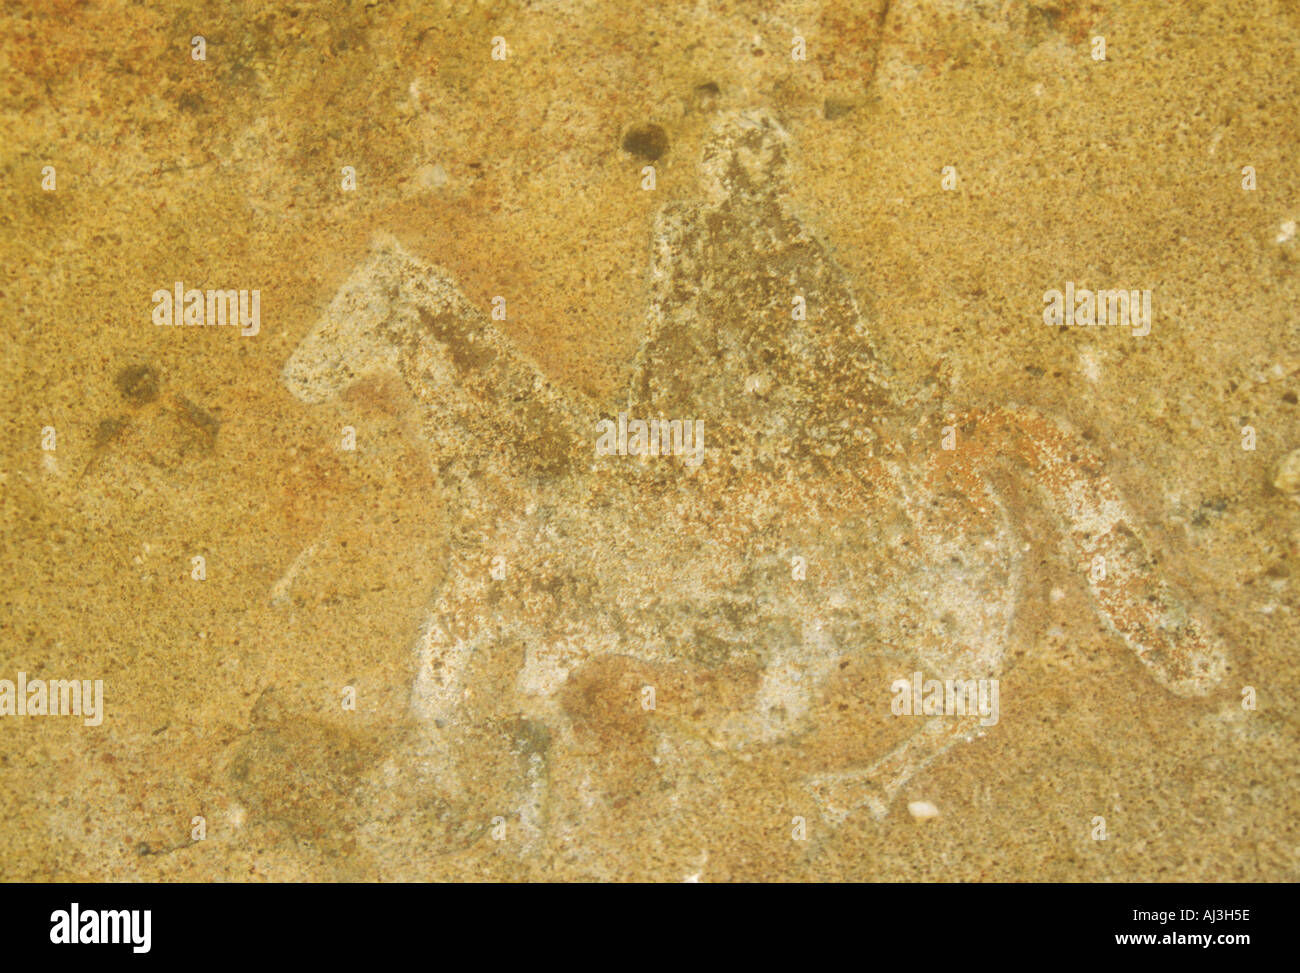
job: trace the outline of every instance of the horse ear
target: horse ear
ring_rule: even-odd
[[[410,273],[408,256],[385,245],[356,267],[335,292],[308,333],[299,343],[282,370],[281,380],[295,397],[310,404],[325,401],[337,395],[364,373],[397,365],[397,350],[386,333],[393,325],[395,296],[400,295],[402,279]]]
[[[397,256],[409,256],[394,234],[377,229],[371,236],[368,242],[368,248],[371,253],[377,255],[387,254]]]

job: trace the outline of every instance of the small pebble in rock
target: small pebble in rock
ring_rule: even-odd
[[[927,820],[935,818],[939,816],[939,811],[935,805],[927,801],[914,801],[908,803],[908,811],[916,820]]]
[[[446,170],[439,164],[423,165],[416,173],[415,182],[420,189],[435,189],[445,187],[450,181]]]
[[[1278,464],[1273,481],[1274,486],[1281,492],[1293,494],[1300,491],[1300,449],[1296,449],[1285,456]]]

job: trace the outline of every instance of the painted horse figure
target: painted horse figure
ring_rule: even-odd
[[[505,339],[444,273],[384,238],[341,289],[283,369],[284,383],[302,402],[321,402],[378,368],[397,371],[418,403],[432,463],[456,513],[445,575],[417,641],[411,707],[428,732],[421,760],[445,787],[457,786],[447,757],[482,653],[518,653],[517,705],[528,717],[563,732],[559,691],[573,671],[598,655],[625,655],[659,666],[757,667],[751,704],[708,727],[708,742],[725,750],[759,746],[803,732],[820,687],[844,657],[886,651],[937,678],[981,679],[1000,675],[1027,568],[1025,529],[1002,483],[1015,478],[1054,526],[1057,542],[1085,575],[1097,614],[1161,684],[1176,695],[1204,695],[1227,666],[1222,646],[1157,571],[1134,519],[1087,443],[1060,421],[1021,406],[948,410],[893,389],[844,272],[788,207],[787,133],[764,112],[733,112],[718,121],[701,158],[702,200],[664,207],[656,225],[646,332],[624,400],[603,405],[556,384]],[[982,731],[976,719],[932,718],[869,766],[807,777],[805,782],[831,822],[863,807],[882,817],[907,779],[955,742]],[[697,468],[674,457],[598,456],[598,425],[621,411],[637,419],[696,419],[705,437],[705,460]],[[791,563],[806,564],[807,581],[792,577]]]

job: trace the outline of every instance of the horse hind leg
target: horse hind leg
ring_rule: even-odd
[[[899,493],[898,500],[914,528],[918,561],[895,583],[887,600],[899,616],[909,619],[908,629],[894,633],[894,638],[907,639],[927,677],[945,681],[996,678],[1001,672],[1022,586],[1022,570],[1013,526],[1001,500],[971,464],[930,463],[914,485],[900,468],[889,475]],[[910,736],[868,767],[812,775],[804,781],[825,819],[835,826],[864,806],[876,820],[883,820],[900,791],[921,771],[959,742],[970,742],[993,724],[968,716],[964,706],[945,716],[932,715]]]
[[[914,776],[957,743],[971,740],[982,731],[978,720],[935,717],[926,721],[925,726],[867,768],[820,774],[809,777],[805,784],[816,800],[823,817],[833,825],[839,825],[853,812],[865,806],[876,820],[882,820],[899,792]]]
[[[1100,460],[1078,435],[1043,414],[1018,408],[975,416],[981,427],[1000,427],[999,440],[1024,459],[1048,508],[1058,524],[1075,562],[1084,570],[1094,605],[1107,628],[1120,637],[1160,684],[1177,696],[1204,696],[1221,680],[1227,669],[1226,650],[1207,625],[1194,615],[1185,596],[1162,577],[1137,527],[1137,521],[1104,471]]]

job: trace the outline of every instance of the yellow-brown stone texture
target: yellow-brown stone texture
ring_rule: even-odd
[[[7,880],[1295,881],[1300,875],[1297,825],[1299,481],[1300,6],[1290,0],[791,0],[783,2],[159,3],[28,1],[0,12],[0,222],[3,420],[0,429],[0,878]],[[1096,311],[1083,292],[1125,290],[1131,317],[1103,324],[1048,324],[1053,292],[1068,290],[1071,314]],[[102,686],[99,714],[62,714],[39,679]],[[902,711],[952,680],[970,684],[980,712]],[[245,324],[211,325],[211,290],[244,291]]]

